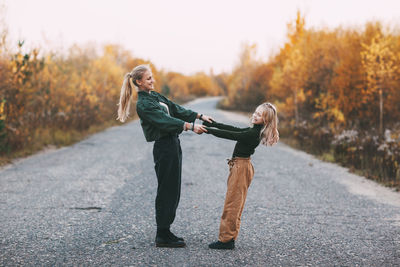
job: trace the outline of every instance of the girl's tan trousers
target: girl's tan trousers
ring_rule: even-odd
[[[224,207],[220,225],[219,237],[219,241],[223,242],[227,242],[233,239],[236,240],[239,232],[242,212],[244,207],[248,189],[253,178],[254,174],[254,168],[249,158],[242,158],[236,157],[228,161],[230,168],[230,173],[227,182],[227,189]]]

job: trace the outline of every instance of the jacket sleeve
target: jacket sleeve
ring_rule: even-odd
[[[233,126],[226,124],[219,123],[215,121],[211,122],[213,123],[206,122],[208,121],[203,121],[203,125],[207,126],[208,127],[214,127],[219,129],[231,131],[236,132],[240,132],[249,130],[249,127],[243,128],[241,128]]]
[[[146,121],[155,127],[161,130],[169,132],[174,132],[179,133],[183,131],[184,121],[170,116],[163,111],[157,106],[151,103],[144,105],[137,105],[137,112],[141,120]]]
[[[174,116],[184,121],[189,122],[194,122],[196,119],[198,113],[188,109],[186,109],[177,104],[176,104],[171,101],[170,100]]]
[[[206,133],[214,135],[214,136],[226,139],[238,141],[246,141],[250,139],[252,135],[249,131],[233,132],[235,131],[224,130],[207,127],[206,128],[207,132]]]
[[[188,122],[193,122],[196,120],[197,114],[197,113],[191,110],[187,109],[184,108],[177,104],[173,102],[167,98],[160,94],[158,94],[163,100],[167,102],[169,107],[172,112],[173,116],[181,120]]]

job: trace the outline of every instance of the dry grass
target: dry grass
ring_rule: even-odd
[[[0,156],[0,166],[11,163],[15,160],[40,152],[71,145],[82,140],[95,133],[100,132],[112,126],[119,125],[118,121],[109,121],[99,125],[94,125],[90,127],[86,130],[81,132],[74,130],[66,131],[58,129],[53,129],[47,128],[41,129],[37,129],[34,133],[31,140],[29,145],[22,148],[16,151]]]

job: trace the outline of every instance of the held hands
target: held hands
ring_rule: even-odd
[[[213,123],[215,123],[215,121],[210,122],[206,121],[203,121],[202,125],[209,127],[213,127]]]
[[[193,130],[192,131],[198,134],[203,134],[201,133],[207,132],[207,131],[204,125],[195,124],[193,123],[189,123],[185,122],[184,129],[185,131],[189,130]]]
[[[211,122],[207,121],[203,121],[203,122],[202,124],[207,127],[216,127],[216,124],[218,124],[215,120],[211,118]]]
[[[200,119],[204,122],[207,122],[212,123],[214,120],[212,117],[205,115],[202,114],[199,119]]]
[[[200,135],[201,134],[205,132],[207,132],[206,126],[209,126],[205,124],[207,123],[211,125],[214,121],[212,117],[206,115],[200,114],[202,115],[198,115],[197,119],[199,119],[203,121],[203,125],[195,124],[194,123],[191,125],[189,124],[185,129],[185,130],[189,129],[196,133]]]
[[[203,132],[208,132],[206,128],[207,125],[204,125],[205,122],[212,123],[214,121],[212,117],[206,115],[200,114],[202,115],[198,115],[197,119],[199,119],[203,121],[203,125],[194,124],[192,129],[195,133],[200,134],[205,133]]]
[[[205,132],[207,132],[207,131],[204,125],[196,125],[195,123],[193,131],[194,132],[198,134],[201,134]]]

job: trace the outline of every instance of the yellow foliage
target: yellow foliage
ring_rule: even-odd
[[[4,120],[6,119],[6,115],[4,111],[5,103],[6,102],[1,102],[0,105],[0,120]]]
[[[365,129],[376,128],[380,113],[388,124],[397,123],[400,116],[400,67],[400,36],[397,30],[383,34],[381,23],[366,23],[364,31],[358,28],[316,29],[305,29],[305,18],[298,12],[295,20],[288,24],[287,42],[282,47],[278,54],[263,63],[251,59],[254,54],[254,48],[249,46],[239,54],[239,64],[225,80],[226,90],[229,99],[225,103],[228,107],[247,110],[254,109],[259,101],[267,100],[271,102],[277,103],[280,114],[288,123],[305,121],[312,121],[318,125],[328,127],[334,132],[348,126],[359,126]],[[269,70],[263,73],[255,71],[260,65],[268,66]],[[262,92],[263,97],[247,97],[255,95],[254,92]]]

